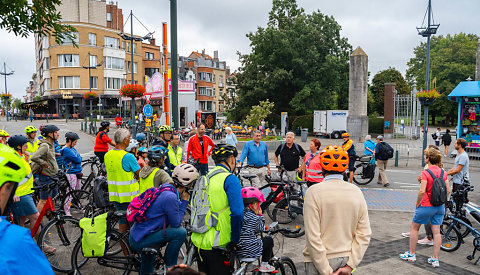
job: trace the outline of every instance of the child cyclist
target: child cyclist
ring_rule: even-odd
[[[264,197],[261,191],[254,187],[246,187],[242,189],[242,195],[245,208],[244,213],[244,218],[240,236],[239,248],[236,255],[240,258],[260,258],[262,255],[261,264],[258,271],[263,272],[271,272],[276,271],[274,267],[268,264],[268,262],[272,255],[273,245],[274,245],[273,240],[269,235],[258,239],[257,234],[265,231],[265,220],[262,214],[262,210],[259,204],[265,201]]]

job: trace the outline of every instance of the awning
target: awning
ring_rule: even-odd
[[[49,99],[43,99],[45,100],[40,100],[24,103],[21,104],[21,108],[26,109],[32,108],[30,107],[32,106],[40,106],[45,105],[43,106],[48,106],[48,103]]]
[[[456,97],[480,97],[480,81],[461,81],[455,88],[448,96],[448,99],[455,101],[456,101]]]

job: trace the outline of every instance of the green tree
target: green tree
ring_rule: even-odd
[[[438,116],[445,116],[445,123],[451,124],[456,120],[457,104],[448,100],[448,94],[461,82],[469,77],[473,77],[475,73],[476,46],[479,36],[472,34],[458,33],[460,34],[441,36],[434,36],[431,40],[430,67],[431,87],[433,88],[433,81],[436,77],[436,89],[441,95],[429,109],[429,114],[432,119],[434,125]],[[422,43],[414,49],[414,57],[407,63],[408,67],[406,75],[407,81],[412,88],[415,84],[418,90],[424,90],[426,81],[426,43]]]
[[[22,101],[20,99],[16,98],[15,98],[12,103],[12,106],[20,110],[21,108]]]
[[[261,103],[260,104],[252,107],[249,116],[248,114],[245,120],[245,124],[248,126],[252,126],[254,128],[258,128],[258,127],[261,123],[261,121],[266,119],[272,112],[272,110],[274,107],[274,103],[269,101],[268,99],[264,101],[259,102]]]
[[[318,11],[306,15],[303,9],[298,7],[295,0],[273,0],[273,6],[269,16],[267,27],[258,27],[257,32],[247,34],[252,51],[250,54],[239,54],[241,65],[238,76],[238,101],[233,113],[233,120],[239,121],[248,114],[252,106],[263,100],[269,99],[276,103],[269,121],[279,118],[280,112],[286,111],[294,115],[310,114],[316,109],[348,108],[348,77],[349,69],[348,65],[349,57],[352,48],[348,43],[347,39],[340,36],[341,27],[333,17],[325,15]]]
[[[23,0],[0,0],[0,29],[4,29],[18,36],[27,37],[32,33],[36,33],[45,36],[50,34],[55,37],[56,43],[60,44],[62,43],[62,39],[67,38],[73,39],[75,37],[70,33],[76,31],[76,29],[69,25],[60,23],[61,19],[61,14],[55,10],[61,4],[62,0],[35,0],[31,1]]]
[[[394,68],[390,67],[387,69],[379,72],[373,77],[372,81],[372,85],[370,86],[370,90],[373,98],[373,102],[368,102],[374,105],[369,105],[369,109],[374,111],[379,115],[384,115],[384,95],[385,83],[395,83],[395,88],[399,94],[409,94],[411,90],[408,86],[406,81],[399,71]],[[374,107],[372,110],[370,107]]]

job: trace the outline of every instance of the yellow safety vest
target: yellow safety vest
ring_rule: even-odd
[[[154,187],[154,178],[159,168],[155,168],[149,175],[148,177],[144,179],[140,177],[140,193],[142,193],[146,191],[148,189],[152,187]],[[141,169],[145,169],[147,167],[145,167]]]
[[[131,202],[134,197],[138,196],[139,192],[139,185],[137,181],[134,177],[134,172],[128,172],[123,169],[122,163],[123,157],[128,153],[123,150],[111,150],[105,154],[105,164],[107,172],[107,177],[109,197],[110,201],[114,202],[123,203],[127,203]]]
[[[39,140],[37,139],[35,139],[33,143],[31,141],[27,142],[27,150],[26,150],[29,154],[30,155],[29,158],[30,158],[32,154],[38,150],[39,146]]]
[[[192,233],[191,238],[194,245],[199,248],[205,250],[211,250],[215,247],[225,247],[231,240],[231,221],[230,216],[231,212],[228,201],[227,195],[224,189],[225,180],[231,173],[226,169],[220,166],[218,166],[209,172],[210,174],[219,169],[223,169],[225,171],[211,177],[207,188],[210,205],[210,211],[218,213],[218,222],[216,226],[211,228],[206,232],[201,234],[199,233]]]
[[[182,162],[183,152],[182,148],[178,145],[177,144],[177,149],[176,153],[172,146],[169,143],[168,148],[168,156],[169,160],[172,165],[177,166],[181,164]]]
[[[32,190],[34,180],[31,168],[29,163],[22,157],[26,170],[26,175],[24,179],[20,182],[19,183],[16,190],[15,195],[19,197],[24,196],[30,194],[34,192],[34,190]]]

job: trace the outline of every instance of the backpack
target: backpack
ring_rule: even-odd
[[[111,206],[112,203],[109,200],[108,186],[107,179],[105,176],[99,176],[94,179],[94,187],[93,198],[95,206],[99,208],[103,208]]]
[[[200,177],[195,184],[193,191],[194,196],[191,201],[191,228],[192,232],[202,234],[208,231],[210,227],[215,227],[218,223],[218,215],[229,207],[224,208],[219,212],[212,212],[209,197],[209,183],[211,178],[216,175],[225,172],[224,170],[218,169],[205,176]]]
[[[433,140],[434,138],[435,142],[437,138],[437,135],[438,134],[435,133],[431,134]]]
[[[432,189],[430,199],[430,203],[434,206],[440,206],[444,204],[447,200],[447,191],[446,184],[443,178],[444,172],[443,168],[441,170],[440,177],[436,177],[430,169],[426,169],[426,170],[431,176],[433,180]]]
[[[301,153],[299,147],[296,143],[293,143],[295,147],[299,154]],[[281,153],[284,148],[286,144],[285,142],[283,143],[282,144],[280,150],[280,155]]]
[[[394,150],[388,143],[384,142],[382,142],[383,147],[381,153],[382,158],[385,160],[393,158],[394,154]]]
[[[107,245],[107,220],[108,212],[97,216],[93,218],[82,218],[79,222],[79,226],[82,230],[82,240],[81,238],[83,257],[100,257],[104,256]]]
[[[157,188],[153,187],[148,189],[144,192],[138,196],[133,199],[128,206],[126,216],[128,221],[132,223],[133,222],[142,223],[147,221],[146,212],[150,206],[160,194],[164,191],[170,191],[178,195],[176,189],[171,186],[161,186]]]

